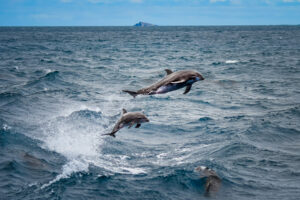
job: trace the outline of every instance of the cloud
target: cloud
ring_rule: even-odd
[[[142,0],[87,0],[88,2],[93,3],[110,3],[123,2],[128,1],[132,3],[141,3],[144,1]]]
[[[226,0],[210,0],[211,3],[222,2],[228,1]]]
[[[231,0],[229,1],[233,4],[241,4],[241,0]]]
[[[123,0],[87,0],[88,2],[93,3],[113,3],[120,2]]]
[[[241,1],[243,0],[209,0],[210,3],[227,2],[230,2],[230,4],[238,5],[242,3]]]
[[[142,3],[144,1],[142,0],[130,0],[130,2],[137,3]]]
[[[300,2],[300,0],[283,0],[283,2],[289,3],[296,2]]]
[[[110,2],[107,0],[88,0],[88,2],[95,3],[106,2]]]

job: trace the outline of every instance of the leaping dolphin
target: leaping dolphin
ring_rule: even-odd
[[[217,175],[215,171],[207,167],[203,166],[198,166],[200,167],[195,168],[196,171],[201,172],[203,177],[208,177],[206,178],[205,191],[205,195],[208,196],[212,195],[216,195],[216,194],[219,189],[221,185],[221,178]]]
[[[121,118],[118,120],[113,129],[111,133],[103,134],[104,135],[109,135],[113,137],[115,137],[115,133],[121,129],[122,128],[126,126],[129,128],[135,124],[136,124],[135,128],[139,128],[141,125],[141,123],[148,122],[149,122],[149,120],[144,114],[137,112],[128,112],[124,109],[123,108],[123,113]]]
[[[200,80],[204,80],[203,76],[197,72],[189,70],[185,70],[174,72],[173,72],[169,69],[165,69],[165,70],[167,74],[163,79],[149,86],[150,87],[143,88],[137,91],[123,90],[123,92],[126,92],[135,97],[140,94],[147,95],[161,94],[176,90],[181,88],[186,87],[186,88],[183,94],[187,94],[190,90],[192,86],[192,84]]]

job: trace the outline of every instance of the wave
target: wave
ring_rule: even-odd
[[[51,70],[43,76],[38,78],[38,79],[31,81],[28,82],[25,87],[32,87],[37,84],[44,82],[42,81],[50,82],[54,82],[58,77],[59,79],[59,71],[51,71]]]
[[[41,189],[43,189],[53,184],[54,183],[63,179],[68,178],[74,173],[79,172],[87,172],[88,170],[89,163],[87,163],[84,161],[73,159],[75,160],[68,161],[63,167],[61,174],[57,175],[54,179],[45,184],[44,183],[41,187]]]
[[[100,110],[94,111],[86,109],[84,110],[74,111],[66,116],[60,116],[49,122],[41,126],[42,135],[38,138],[43,141],[42,147],[48,150],[56,152],[65,157],[67,161],[63,166],[60,174],[58,175],[52,180],[42,185],[42,189],[49,186],[54,183],[63,179],[70,178],[71,175],[78,172],[88,172],[91,165],[95,166],[111,173],[130,174],[141,174],[146,173],[146,169],[136,166],[132,166],[125,157],[120,156],[119,153],[123,154],[125,152],[113,152],[110,146],[106,147],[107,140],[112,138],[101,136],[101,134],[107,132],[107,129],[110,123],[110,119],[104,116]],[[104,147],[107,152],[104,155],[102,152]]]

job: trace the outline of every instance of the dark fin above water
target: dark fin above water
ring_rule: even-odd
[[[127,110],[123,108],[123,110],[122,108],[123,114],[127,113]]]
[[[165,69],[165,70],[167,74],[168,75],[174,72],[171,71],[173,70],[167,69]]]
[[[187,85],[184,93],[182,94],[187,94],[191,89],[192,85],[190,84],[191,85]]]
[[[134,98],[139,94],[137,92],[133,91],[125,90],[121,90],[124,92],[126,92],[133,96]]]
[[[142,125],[138,123],[135,128],[138,128]]]

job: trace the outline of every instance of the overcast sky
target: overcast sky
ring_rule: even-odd
[[[263,25],[300,24],[300,0],[0,0],[0,26],[130,26],[140,21],[148,22],[159,25]]]

